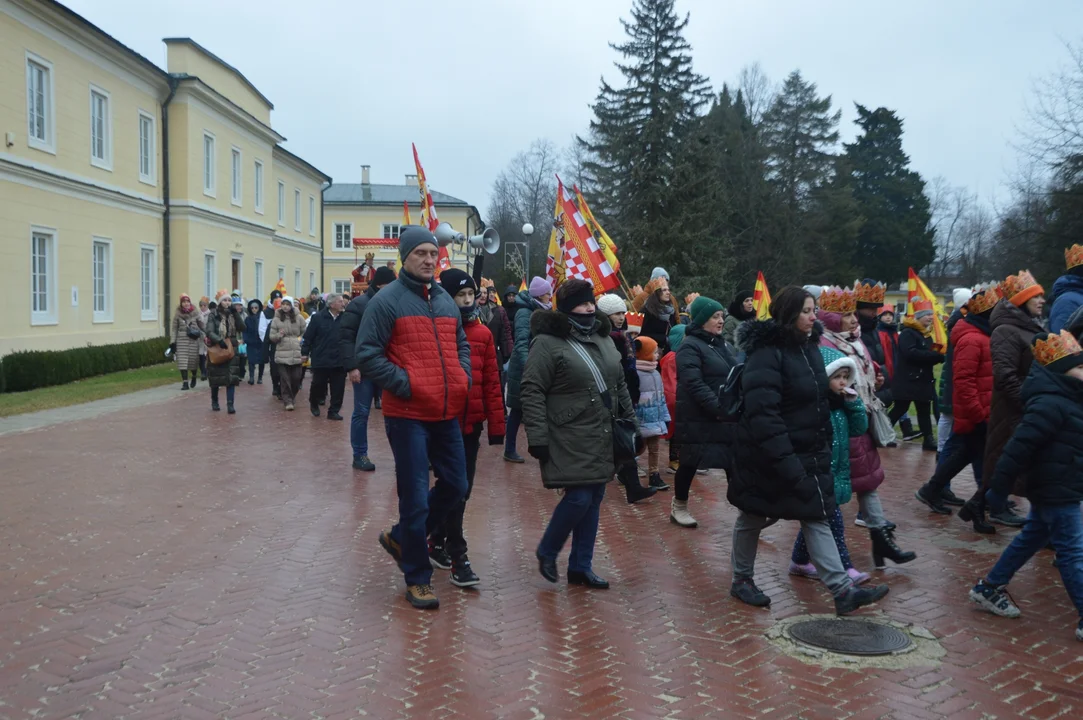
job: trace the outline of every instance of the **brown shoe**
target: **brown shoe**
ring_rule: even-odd
[[[406,597],[412,606],[419,609],[435,609],[439,607],[439,600],[435,594],[432,585],[409,585],[406,592]]]
[[[393,538],[390,530],[384,530],[379,537],[379,543],[384,549],[395,561],[402,571],[402,555],[401,546]]]

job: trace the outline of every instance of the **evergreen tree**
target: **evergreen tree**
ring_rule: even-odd
[[[909,158],[902,148],[902,120],[892,111],[882,107],[871,111],[857,103],[858,119],[854,122],[863,130],[854,143],[846,145],[846,153],[851,169],[854,196],[865,222],[859,233],[854,263],[865,275],[890,283],[900,282],[906,278],[909,265],[919,269],[932,262],[935,255],[934,232],[930,227],[930,203],[924,192],[926,184],[919,174],[909,168]]]
[[[683,34],[689,19],[677,17],[673,0],[634,0],[631,21],[621,20],[628,40],[612,45],[626,60],[615,64],[624,78],[624,87],[615,87],[602,79],[588,138],[579,140],[590,158],[585,167],[591,178],[592,206],[621,247],[622,263],[631,277],[642,277],[659,258],[659,250],[695,240],[680,231],[684,209],[674,190],[678,163],[689,157],[679,145],[688,140],[700,109],[709,99],[708,81],[692,71],[691,49]]]

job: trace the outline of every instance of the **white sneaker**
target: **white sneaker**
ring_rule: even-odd
[[[698,524],[694,517],[688,511],[688,505],[687,501],[678,501],[675,497],[671,503],[671,513],[670,518],[672,522],[682,527],[689,528],[696,528]]]
[[[1018,618],[1021,614],[1020,610],[1011,599],[1004,587],[997,587],[982,581],[969,591],[970,599],[984,609],[998,616],[1009,618]]]

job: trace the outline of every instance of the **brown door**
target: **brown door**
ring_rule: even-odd
[[[233,258],[231,264],[231,272],[232,282],[231,289],[240,289],[240,279],[241,263],[240,259]]]

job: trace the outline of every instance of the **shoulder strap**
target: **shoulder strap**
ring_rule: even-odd
[[[608,387],[597,365],[591,357],[582,343],[574,338],[569,338],[569,345],[578,356],[584,361],[591,373],[599,393],[604,394],[608,392]]]

